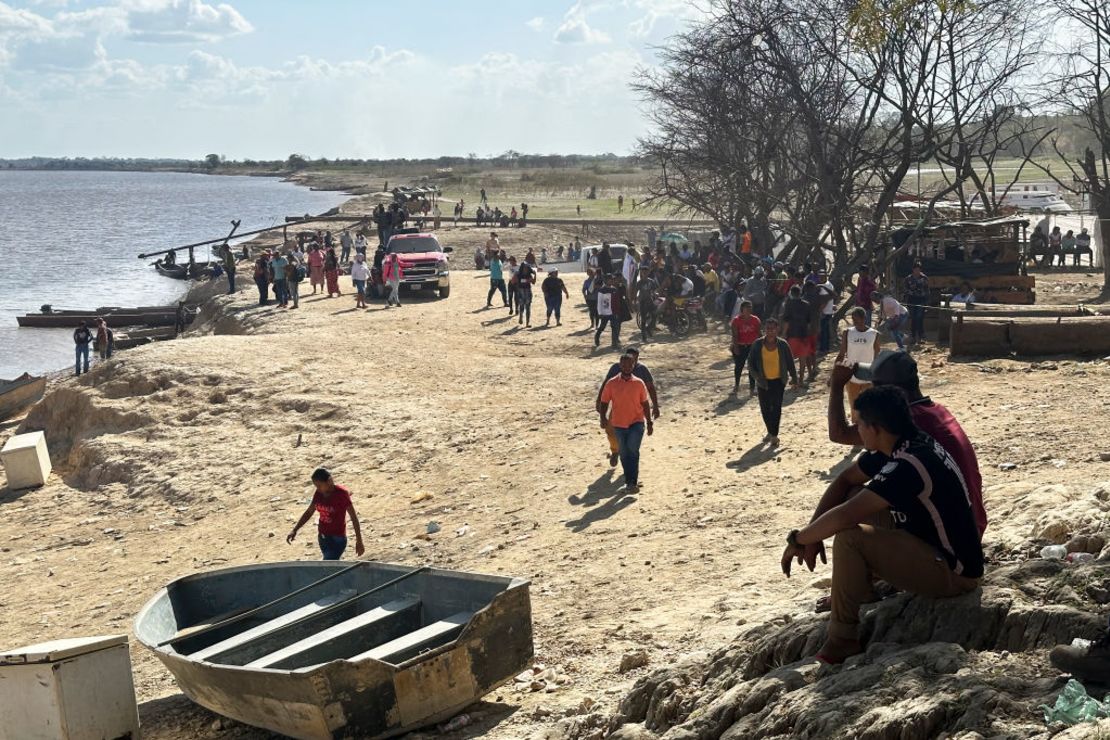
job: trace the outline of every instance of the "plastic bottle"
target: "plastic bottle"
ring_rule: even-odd
[[[1084,563],[1093,561],[1095,558],[1094,554],[1084,552],[1075,552],[1068,554],[1066,559],[1070,562],[1075,563]]]
[[[1071,647],[1085,650],[1089,648],[1091,644],[1091,640],[1083,638],[1074,638],[1071,643]]]
[[[1040,553],[1041,557],[1047,559],[1061,559],[1065,558],[1067,554],[1067,548],[1063,545],[1050,545],[1043,548]]]
[[[441,726],[441,731],[446,733],[455,731],[464,728],[470,724],[470,717],[466,714],[461,714],[456,716]]]

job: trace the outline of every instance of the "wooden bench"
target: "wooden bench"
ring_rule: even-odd
[[[191,659],[209,661],[228,652],[244,646],[253,641],[267,637],[299,619],[309,616],[356,594],[356,590],[348,589],[322,598],[314,602],[276,617],[188,655]]]
[[[392,663],[399,663],[419,653],[423,650],[435,647],[435,643],[444,643],[456,637],[473,616],[473,612],[460,612],[393,640],[348,658],[352,662],[369,658]]]
[[[346,620],[248,663],[244,667],[253,668],[292,669],[308,664],[319,664],[349,656],[353,652],[367,645],[378,645],[401,637],[419,625],[421,603],[419,598],[414,596],[393,601]]]

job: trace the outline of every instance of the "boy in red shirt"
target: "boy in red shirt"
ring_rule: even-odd
[[[758,341],[761,335],[761,323],[759,317],[752,313],[753,305],[751,301],[745,300],[741,302],[740,313],[731,321],[732,335],[731,351],[734,362],[734,385],[731,395],[736,395],[738,391],[741,373],[747,362],[751,346]],[[756,396],[755,380],[749,372],[750,396]]]
[[[347,546],[346,519],[349,513],[356,540],[356,555],[361,556],[365,551],[358,517],[352,503],[349,490],[335,484],[329,471],[320,467],[312,473],[312,481],[316,489],[309,505],[287,537],[287,542],[291,544],[294,540],[299,529],[310,520],[314,512],[319,513],[318,532],[318,542],[324,560],[339,560]]]

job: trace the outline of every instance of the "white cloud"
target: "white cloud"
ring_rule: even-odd
[[[48,34],[51,30],[50,22],[42,16],[27,10],[14,8],[0,1],[0,37],[15,34]]]
[[[252,32],[255,28],[232,6],[225,3],[211,4],[196,0],[129,0],[120,7],[126,8],[128,37],[134,40],[152,43],[173,43],[209,41]]]
[[[54,35],[38,39],[28,40],[20,44],[10,56],[9,65],[11,69],[23,71],[28,70],[62,71],[87,69],[107,58],[104,48],[96,37],[73,35]]]
[[[659,21],[673,18],[681,20],[708,16],[707,11],[694,3],[687,0],[624,0],[626,7],[643,14],[629,25],[629,32],[633,38],[642,39],[650,35],[654,30]]]
[[[540,31],[544,26],[546,20],[542,17],[538,16],[531,19],[525,23],[527,27],[535,31]]]
[[[600,3],[595,0],[580,0],[566,12],[563,22],[556,31],[554,38],[556,42],[570,44],[597,44],[610,42],[610,36],[603,31],[594,28],[589,25],[586,18],[588,12],[604,6],[604,3]]]

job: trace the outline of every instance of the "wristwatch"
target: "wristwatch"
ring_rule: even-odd
[[[799,530],[795,529],[790,531],[786,539],[788,544],[793,547],[797,548],[801,548],[803,546],[797,541],[797,537],[799,533]]]

